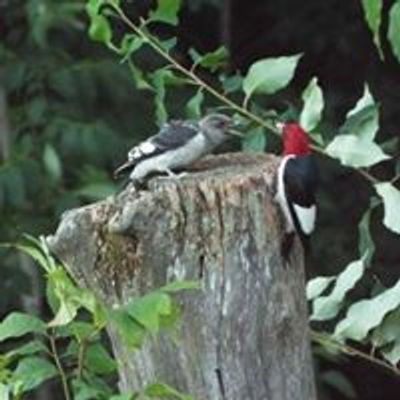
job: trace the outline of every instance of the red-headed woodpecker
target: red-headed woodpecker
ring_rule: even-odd
[[[171,172],[176,169],[180,169],[186,166],[200,158],[206,154],[212,152],[216,147],[229,138],[230,135],[238,135],[239,133],[233,129],[233,122],[231,118],[222,114],[210,114],[197,122],[181,121],[171,121],[163,125],[158,133],[145,141],[132,148],[128,153],[128,160],[113,173],[117,177],[122,174],[129,172],[129,178],[134,182],[142,182],[145,177],[154,172],[168,173],[170,175],[175,175]]]
[[[318,182],[318,169],[315,161],[312,156],[308,137],[305,131],[296,123],[277,124],[282,134],[283,149],[282,160],[279,166],[277,176],[277,185],[276,200],[279,204],[282,210],[285,220],[285,229],[286,233],[282,247],[282,254],[287,260],[292,246],[295,230],[297,232],[301,240],[306,251],[308,250],[308,240],[315,227],[316,213],[316,207],[315,194]]]

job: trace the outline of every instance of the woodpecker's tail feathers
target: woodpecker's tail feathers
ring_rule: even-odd
[[[136,160],[129,160],[127,161],[116,169],[113,173],[114,180],[115,179],[116,179],[131,171],[135,166],[136,164]]]

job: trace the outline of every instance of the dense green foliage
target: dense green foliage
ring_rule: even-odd
[[[322,271],[332,271],[329,266],[342,260],[341,274],[315,278],[308,283],[307,293],[312,309],[313,338],[322,348],[325,357],[343,352],[365,358],[399,375],[396,367],[400,360],[399,312],[400,308],[400,282],[385,286],[373,270],[378,249],[370,229],[388,229],[397,241],[400,230],[400,192],[397,187],[399,167],[396,157],[399,150],[395,135],[380,137],[380,109],[367,82],[357,102],[347,110],[342,124],[330,119],[329,103],[317,77],[312,77],[295,96],[294,104],[287,108],[282,105],[282,92],[292,82],[302,58],[300,54],[263,58],[255,61],[244,74],[225,72],[229,54],[222,46],[207,54],[190,48],[183,57],[176,38],[176,29],[181,2],[177,0],[160,1],[150,9],[138,1],[140,14],[131,11],[130,3],[116,0],[89,0],[85,6],[89,21],[88,33],[91,39],[105,46],[93,48],[88,42],[81,43],[85,27],[84,4],[79,1],[28,1],[13,8],[5,21],[11,27],[0,51],[5,64],[2,72],[9,105],[10,125],[17,128],[10,137],[12,151],[3,152],[5,161],[0,170],[0,206],[3,211],[1,233],[8,240],[14,240],[20,232],[40,233],[54,224],[54,218],[66,209],[103,197],[116,190],[107,173],[123,152],[124,140],[119,132],[132,132],[137,141],[147,121],[135,116],[145,113],[160,126],[170,115],[196,117],[209,108],[222,106],[246,127],[247,135],[242,144],[244,151],[261,151],[274,148],[275,118],[297,118],[312,137],[315,151],[321,155],[321,163],[347,168],[361,178],[356,182],[365,189],[365,210],[358,204],[359,226],[349,227],[358,238],[357,252],[342,252],[336,259],[324,259]],[[0,326],[0,338],[17,337],[30,333],[44,334],[56,340],[55,326],[63,325],[63,334],[70,338],[75,347],[68,355],[78,363],[82,339],[75,331],[75,319],[79,307],[96,316],[92,295],[87,293],[88,304],[68,302],[66,309],[59,307],[54,320],[48,324],[16,314],[9,315]],[[4,369],[15,368],[1,380],[7,383],[10,375],[16,392],[27,390],[58,374],[56,367],[36,356],[44,348],[35,341],[27,344],[28,350],[17,349],[6,354]],[[385,11],[381,0],[361,0],[366,22],[381,59],[387,57],[381,32],[382,20],[388,21],[387,40],[395,57],[400,60],[400,2],[396,1]],[[170,300],[164,292],[155,292],[144,298],[146,320],[137,319],[146,330],[156,333],[160,322],[148,313],[147,301],[162,314],[166,308],[172,313]],[[351,385],[336,370],[320,377],[349,396],[354,395]],[[105,322],[95,323],[84,328],[84,346],[101,346],[98,336]],[[6,251],[2,269],[14,279],[15,254]],[[32,383],[24,379],[25,363],[35,363],[40,376]],[[111,396],[112,389],[97,389],[99,398]],[[95,377],[99,371],[86,371]],[[124,309],[135,319],[135,312]],[[341,212],[333,206],[330,213]],[[374,349],[370,356],[364,349]],[[73,286],[66,275],[63,280]],[[118,110],[118,116],[107,111]]]

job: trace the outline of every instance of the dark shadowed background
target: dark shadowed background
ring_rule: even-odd
[[[107,49],[88,40],[84,1],[50,0],[0,0],[0,238],[2,242],[15,241],[24,233],[35,235],[51,233],[63,211],[103,198],[119,188],[111,179],[111,171],[123,159],[128,146],[156,131],[152,94],[136,90],[126,64],[122,65]],[[258,58],[299,53],[304,54],[293,83],[270,103],[264,103],[283,111],[288,105],[297,106],[303,89],[313,76],[317,76],[326,97],[325,123],[326,137],[333,136],[349,110],[362,95],[364,83],[368,82],[375,98],[380,105],[381,120],[380,143],[398,136],[400,97],[400,66],[388,49],[388,43],[383,42],[385,61],[380,60],[363,17],[360,1],[326,0],[293,1],[227,0],[185,0],[179,27],[177,57],[185,63],[189,47],[208,52],[223,43],[230,52],[228,71],[245,73],[249,65]],[[314,238],[314,249],[308,275],[335,274],[357,256],[357,225],[369,200],[371,188],[355,173],[326,158],[320,158],[322,182],[319,198],[320,203],[319,226]],[[40,276],[29,260],[13,252],[0,250],[0,317],[15,309],[44,313]],[[339,363],[316,357],[318,371],[342,371],[352,384],[360,400],[392,400],[399,398],[400,382],[389,374],[367,363],[343,358]],[[400,252],[397,238],[379,224],[373,224],[372,233],[378,249],[367,279],[391,286],[400,276]],[[184,89],[168,94],[170,116],[184,117],[182,110],[187,98]],[[150,1],[126,1],[126,9],[132,17],[144,14]],[[139,60],[144,69],[151,69],[158,65],[158,59],[153,53],[144,51]],[[321,383],[321,400],[342,399],[343,395]],[[391,177],[394,172],[384,165],[373,170],[382,179]],[[268,151],[280,151],[276,142],[270,139]],[[385,8],[389,8],[391,1],[386,1]]]

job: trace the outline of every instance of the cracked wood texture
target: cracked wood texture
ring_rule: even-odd
[[[189,174],[179,179],[167,178],[151,178],[146,190],[136,191],[129,186],[118,195],[101,202],[68,212],[64,215],[56,234],[49,239],[50,247],[67,266],[80,285],[91,288],[110,306],[123,303],[133,296],[137,296],[175,280],[201,280],[202,290],[182,293],[176,296],[183,309],[183,316],[178,328],[178,341],[174,341],[164,334],[148,340],[141,350],[129,352],[110,328],[109,333],[116,358],[120,361],[120,388],[124,391],[136,390],[153,381],[162,381],[199,400],[312,400],[316,399],[309,341],[305,295],[303,256],[301,246],[297,240],[288,263],[280,256],[280,245],[283,234],[282,216],[274,200],[276,170],[279,159],[269,155],[252,156],[236,153],[209,157],[194,165]]]

